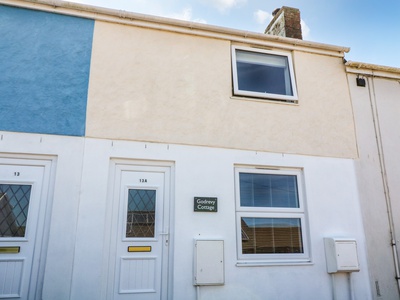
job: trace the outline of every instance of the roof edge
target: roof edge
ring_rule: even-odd
[[[253,32],[212,25],[189,21],[185,21],[174,19],[107,8],[58,0],[0,0],[0,4],[17,7],[26,8],[80,17],[103,21],[133,25],[155,29],[164,30],[211,37],[234,41],[265,45],[271,43],[277,43],[281,44],[281,48],[293,49],[329,55],[344,57],[344,53],[351,51],[349,47],[338,46],[308,41]]]

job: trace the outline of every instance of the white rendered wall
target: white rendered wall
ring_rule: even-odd
[[[173,166],[173,197],[171,201],[171,271],[169,296],[175,300],[196,299],[196,290],[192,282],[193,266],[193,238],[210,238],[223,239],[225,247],[225,286],[200,287],[201,299],[329,299],[332,295],[332,283],[326,269],[323,237],[348,237],[357,239],[361,271],[352,275],[354,291],[357,299],[371,299],[363,229],[362,225],[353,160],[290,155],[225,149],[146,143],[7,133],[3,133],[3,138],[0,143],[2,152],[51,154],[57,156],[56,180],[43,299],[105,299],[107,284],[111,218],[108,209],[112,200],[108,198],[110,158],[117,158],[170,162]],[[305,185],[309,236],[312,262],[305,265],[293,265],[246,267],[237,267],[234,180],[234,165],[249,165],[303,168]],[[193,196],[218,197],[218,213],[193,212]],[[347,298],[347,283],[345,275],[338,275],[337,285]]]
[[[47,254],[43,290],[43,299],[50,299],[65,300],[70,299],[71,281],[73,271],[77,220],[79,208],[84,140],[83,138],[53,136],[38,134],[29,134],[5,132],[0,132],[0,153],[15,155],[22,158],[33,155],[40,159],[40,155],[53,156],[55,159],[54,195],[50,195],[52,204],[52,211],[49,232]]]

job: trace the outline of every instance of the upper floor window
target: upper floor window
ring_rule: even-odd
[[[305,211],[301,180],[301,170],[287,170],[283,171],[273,170],[264,170],[248,168],[236,168],[236,175],[237,198],[236,202],[238,250],[238,260],[243,263],[266,262],[270,263],[281,262],[309,262]]]
[[[297,94],[292,61],[290,53],[283,53],[244,47],[232,46],[233,87],[235,95],[246,96],[260,98],[267,98],[280,100],[293,101],[297,100]]]

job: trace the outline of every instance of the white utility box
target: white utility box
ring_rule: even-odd
[[[348,272],[357,272],[360,270],[358,257],[357,250],[357,245],[355,239],[343,238],[324,238],[325,249],[327,268],[327,273]]]
[[[224,285],[224,240],[194,240],[194,285]]]

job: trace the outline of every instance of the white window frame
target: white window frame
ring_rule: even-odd
[[[292,58],[291,53],[287,52],[283,52],[271,51],[262,49],[239,46],[232,46],[232,64],[233,86],[233,94],[237,96],[241,96],[257,98],[270,99],[286,101],[291,102],[297,102],[298,98],[294,71]],[[265,54],[269,56],[278,56],[287,58],[288,68],[289,74],[286,75],[288,80],[290,80],[292,92],[293,95],[287,95],[270,93],[254,92],[255,91],[241,90],[239,89],[237,67],[237,59],[236,50],[240,50],[254,53],[258,53]],[[288,83],[286,80],[286,84]]]
[[[280,170],[272,169],[249,167],[235,167],[235,187],[236,209],[236,223],[237,245],[237,252],[238,266],[272,264],[294,264],[311,263],[308,236],[308,225],[306,213],[304,191],[303,174],[301,169],[289,170],[284,169]],[[301,225],[301,234],[303,245],[303,253],[264,254],[242,254],[242,234],[241,217],[278,218],[289,218],[300,219]],[[277,175],[293,175],[297,177],[298,198],[299,208],[270,207],[242,207],[240,204],[240,185],[239,174],[242,173]]]

